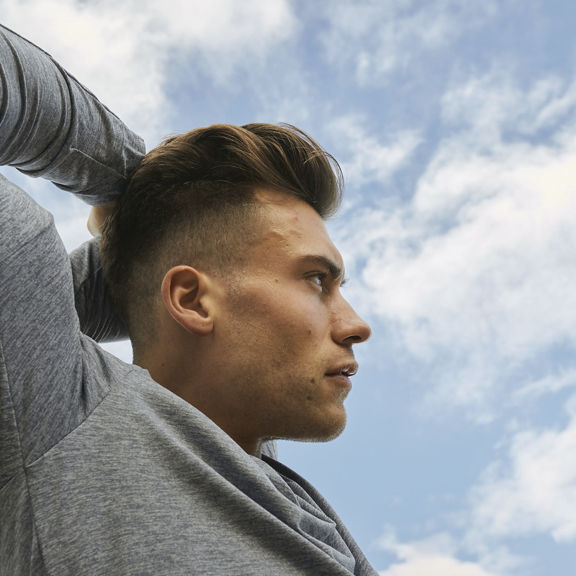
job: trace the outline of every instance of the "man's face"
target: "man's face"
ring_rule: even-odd
[[[232,290],[226,290],[215,326],[215,337],[222,353],[221,394],[223,414],[215,420],[242,445],[250,445],[255,439],[280,438],[327,440],[337,436],[345,427],[346,415],[343,403],[350,390],[350,377],[357,370],[351,346],[366,340],[370,334],[370,327],[359,318],[340,292],[343,276],[342,257],[331,241],[321,218],[308,204],[289,195],[263,190],[256,195],[262,203],[264,219],[261,237],[249,250],[247,263]]]

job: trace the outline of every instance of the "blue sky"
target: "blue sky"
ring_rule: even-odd
[[[351,280],[345,294],[373,326],[373,338],[357,351],[361,366],[348,402],[349,425],[342,437],[329,444],[281,443],[281,458],[319,487],[329,498],[382,576],[569,576],[576,566],[576,133],[576,4],[567,0],[429,0],[242,0],[162,0],[0,0],[2,21],[52,53],[153,147],[166,135],[217,122],[290,122],[308,131],[340,161],[346,180],[346,198],[341,214],[330,223],[331,234],[344,255]],[[44,184],[3,169],[55,213],[62,236],[70,248],[87,238],[84,223],[88,208]],[[129,360],[129,346],[120,343],[111,350]]]

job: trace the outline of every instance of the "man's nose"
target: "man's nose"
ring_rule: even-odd
[[[346,299],[341,297],[340,306],[335,310],[334,327],[333,336],[335,341],[341,344],[351,345],[364,342],[371,336],[371,328],[356,312]]]

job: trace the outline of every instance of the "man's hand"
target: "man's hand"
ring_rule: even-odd
[[[106,220],[115,212],[116,206],[116,201],[112,201],[112,202],[102,205],[92,207],[87,223],[88,230],[95,237],[101,235]]]

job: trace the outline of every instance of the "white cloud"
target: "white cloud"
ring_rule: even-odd
[[[464,127],[470,130],[469,135],[477,149],[484,142],[491,146],[504,137],[522,137],[533,135],[544,129],[557,128],[566,117],[573,116],[576,104],[576,80],[569,81],[553,76],[545,77],[535,81],[531,86],[521,86],[514,83],[510,71],[503,67],[496,67],[492,72],[480,77],[473,78],[465,84],[456,87],[446,93],[442,102],[443,117],[449,127],[458,129],[461,135]]]
[[[462,562],[450,557],[430,554],[432,555],[414,558],[400,564],[394,564],[389,569],[379,572],[380,576],[420,576],[424,574],[428,576],[495,576],[472,562]]]
[[[514,435],[505,458],[492,464],[486,471],[482,479],[470,493],[471,513],[471,522],[477,537],[482,539],[507,538],[544,534],[550,534],[557,541],[576,542],[576,461],[574,457],[576,450],[576,396],[569,407],[570,422],[562,429],[553,428],[538,430],[525,430]]]
[[[149,0],[103,0],[88,2],[73,0],[0,0],[3,23],[42,46],[92,90],[129,125],[153,145],[161,137],[171,111],[167,93],[169,88],[168,66],[181,61],[182,55],[187,55],[215,81],[222,82],[236,69],[256,66],[265,59],[271,49],[293,35],[297,24],[288,0],[270,0],[265,3],[254,0],[235,2],[231,0],[214,0],[208,3],[197,0],[167,0],[160,2]]]
[[[424,540],[407,543],[400,543],[390,529],[379,541],[380,547],[394,554],[402,562],[391,565],[387,570],[379,572],[380,576],[421,576],[425,574],[429,576],[498,576],[493,572],[489,571],[478,563],[470,561],[463,561],[456,558],[456,544],[448,534],[438,534]]]
[[[508,443],[500,445],[505,454],[489,465],[468,493],[467,506],[457,514],[451,514],[452,534],[438,533],[414,542],[400,542],[391,528],[378,541],[380,548],[391,553],[400,561],[391,565],[381,576],[416,576],[420,574],[444,576],[508,576],[527,573],[536,559],[518,541],[530,538],[551,538],[565,546],[573,546],[576,542],[576,462],[573,456],[576,450],[576,395],[566,403],[567,423],[563,426],[521,429],[514,432]],[[518,544],[515,548],[523,551],[522,556],[511,553],[509,545]]]
[[[417,233],[409,238],[418,248],[408,257],[397,249],[379,275],[379,288],[386,291],[380,303],[383,313],[409,321],[427,319],[427,328],[416,337],[416,346],[445,345],[464,339],[465,346],[493,342],[499,357],[523,358],[536,347],[549,346],[565,338],[576,338],[574,319],[565,309],[576,303],[569,286],[576,278],[576,256],[567,248],[576,241],[576,139],[561,151],[508,150],[491,158],[453,158],[423,177],[405,224]],[[413,228],[411,218],[417,221]]]
[[[468,29],[480,25],[497,12],[497,3],[490,1],[473,3],[462,0],[440,0],[430,3],[407,0],[400,2],[393,0],[347,0],[327,8],[325,16],[330,25],[324,40],[325,49],[330,61],[353,67],[357,82],[361,84],[370,84],[381,81],[396,69],[406,67],[424,51],[428,52],[448,45]]]
[[[452,92],[446,100],[452,134],[441,142],[418,183],[414,197],[402,204],[390,202],[369,212],[348,217],[338,234],[350,260],[361,263],[366,307],[394,331],[394,345],[423,362],[434,362],[435,373],[430,373],[429,396],[446,403],[476,406],[478,419],[490,417],[489,402],[504,395],[506,389],[523,388],[528,382],[517,376],[528,362],[543,358],[557,346],[576,348],[576,254],[573,249],[576,241],[576,92],[570,84],[558,85],[545,91],[541,82],[524,96],[520,90],[503,88],[501,83],[480,82]],[[547,139],[532,143],[520,133],[526,130],[525,119],[530,116],[543,118],[540,129],[549,131]]]
[[[405,166],[421,141],[420,137],[413,131],[404,131],[391,135],[386,143],[382,143],[379,137],[365,127],[366,122],[362,117],[354,115],[340,117],[331,123],[329,130],[334,141],[338,143],[341,151],[338,155],[347,186],[360,186],[370,183],[386,184],[396,171]]]
[[[515,403],[519,404],[528,401],[536,401],[542,396],[556,393],[571,387],[576,387],[576,369],[568,369],[566,370],[561,370],[557,373],[552,373],[538,379],[528,382],[516,391],[514,398]]]

